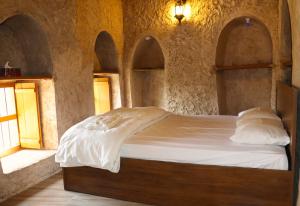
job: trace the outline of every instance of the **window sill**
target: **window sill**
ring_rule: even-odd
[[[17,152],[7,156],[0,159],[3,172],[3,174],[9,174],[18,170],[20,170],[27,167],[39,162],[50,157],[56,153],[56,150],[34,150],[24,149]]]

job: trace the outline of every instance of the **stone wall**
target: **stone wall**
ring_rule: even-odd
[[[146,1],[134,0],[123,1],[125,45],[124,54],[124,65],[126,88],[126,101],[128,106],[132,106],[132,93],[130,85],[133,56],[138,41],[145,36],[150,35],[156,38],[159,42],[165,56],[165,76],[166,98],[166,108],[171,111],[186,114],[218,114],[219,110],[218,105],[216,77],[216,73],[214,69],[216,53],[216,49],[219,36],[223,28],[232,20],[238,17],[247,16],[254,17],[265,24],[270,33],[273,43],[273,62],[276,66],[279,62],[278,54],[279,50],[278,39],[278,1],[262,0],[259,1],[255,0],[189,0],[191,11],[191,16],[180,25],[172,15],[174,1],[170,0],[150,0]],[[275,67],[272,73],[272,92],[271,97],[272,107],[275,103],[275,81],[280,78],[279,68]]]

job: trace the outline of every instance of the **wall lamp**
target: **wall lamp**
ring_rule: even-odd
[[[180,24],[182,20],[185,16],[185,10],[184,12],[185,8],[186,0],[176,0],[175,7],[175,19],[176,17],[179,22]]]

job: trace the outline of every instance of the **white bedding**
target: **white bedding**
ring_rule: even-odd
[[[236,117],[230,116],[207,116],[191,117],[175,115],[171,115],[127,139],[121,149],[121,156],[130,158],[187,163],[209,165],[232,166],[255,168],[286,170],[288,169],[288,162],[285,148],[281,146],[267,145],[252,145],[235,143],[230,140],[230,136],[234,135]]]
[[[56,162],[59,162],[62,167],[89,166],[97,168],[106,169],[112,172],[118,172],[120,167],[120,148],[125,140],[130,137],[135,133],[142,130],[148,126],[164,118],[170,114],[162,109],[160,109],[153,107],[149,107],[145,108],[137,108],[131,109],[121,108],[105,114],[104,115],[92,116],[68,129],[62,137],[55,158]]]

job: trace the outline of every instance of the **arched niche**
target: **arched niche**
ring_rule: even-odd
[[[117,73],[118,71],[118,57],[116,47],[112,37],[108,32],[104,31],[102,33],[101,31],[97,37],[95,45],[95,50],[96,60],[94,66],[94,71],[97,72],[106,72]]]
[[[220,114],[227,115],[234,115],[243,110],[258,106],[266,107],[270,107],[271,101],[272,77],[273,48],[271,36],[268,29],[263,23],[256,19],[251,17],[241,17],[233,20],[226,25],[222,31],[219,38],[216,53],[217,84],[218,92],[218,101]]]
[[[137,47],[134,55],[133,66],[134,69],[164,69],[164,56],[161,48],[159,44],[156,39],[150,36],[147,36],[141,40]]]
[[[28,16],[24,15],[17,15],[9,18],[0,24],[0,66],[2,66],[8,61],[10,62],[10,66],[15,67],[21,68],[22,75],[52,75],[52,71],[53,67],[48,43],[47,38],[45,33],[39,24],[35,20]]]
[[[292,82],[292,41],[291,26],[291,22],[289,8],[287,0],[282,0],[280,5],[280,16],[281,20],[280,29],[280,54],[281,68],[283,72],[283,80],[287,83],[291,84]]]
[[[271,64],[273,59],[272,50],[272,40],[269,32],[267,27],[262,23],[260,21],[250,17],[241,17],[231,21],[230,23],[226,25],[221,34],[218,41],[216,61],[216,65],[228,66],[237,65],[248,65],[267,64]],[[246,22],[250,20],[249,24]]]
[[[165,103],[165,74],[164,69],[165,59],[161,48],[158,42],[154,37],[150,36],[146,36],[139,41],[133,56],[132,71],[132,86],[131,84],[132,92],[132,102],[133,106],[153,106],[164,107]]]

